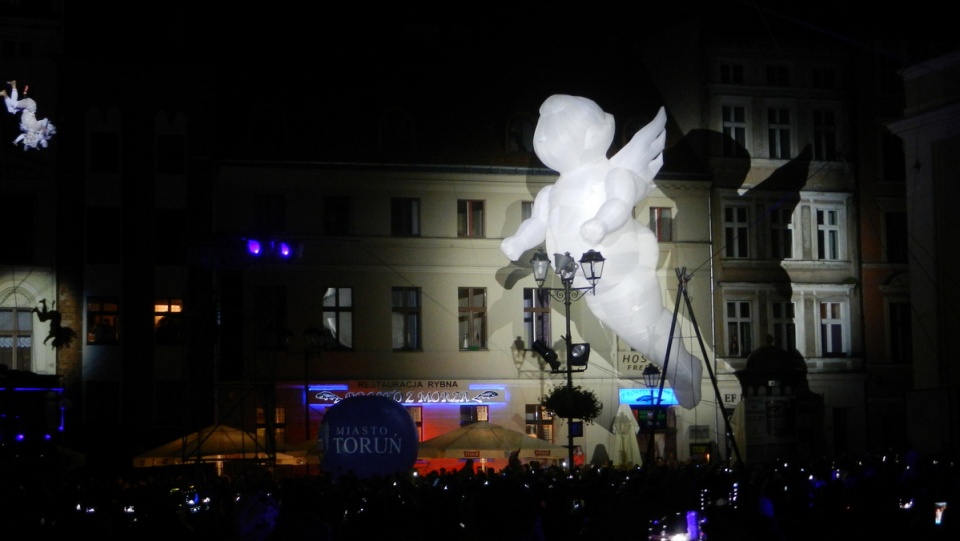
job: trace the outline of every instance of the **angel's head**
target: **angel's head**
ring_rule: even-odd
[[[534,147],[537,155],[545,165],[561,173],[572,170],[584,164],[604,157],[613,140],[615,127],[613,116],[605,112],[594,102],[586,98],[567,95],[552,95],[540,106],[540,116],[534,135]]]

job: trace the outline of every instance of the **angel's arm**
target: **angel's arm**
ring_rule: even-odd
[[[544,241],[546,236],[547,222],[549,214],[549,196],[553,186],[545,186],[535,198],[530,218],[523,221],[518,228],[515,234],[504,239],[501,244],[501,250],[512,261],[517,261],[525,251],[538,245]]]
[[[626,169],[615,168],[608,172],[604,182],[604,187],[606,199],[593,218],[583,223],[580,229],[582,238],[592,244],[599,244],[606,235],[622,227],[631,216],[633,207],[637,201],[638,196],[636,175]]]

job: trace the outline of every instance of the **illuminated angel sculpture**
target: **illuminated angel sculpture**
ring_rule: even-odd
[[[553,185],[544,187],[536,196],[531,217],[523,221],[514,235],[503,239],[500,250],[515,262],[527,251],[545,242],[548,253],[581,254],[591,249],[601,252],[606,259],[603,277],[598,283],[594,295],[585,295],[588,305],[595,316],[628,344],[663,369],[673,316],[664,306],[661,287],[656,274],[659,252],[656,238],[650,229],[631,217],[634,206],[652,191],[654,178],[663,163],[666,115],[662,107],[654,119],[637,133],[628,144],[609,160],[605,155],[614,138],[614,119],[590,99],[567,95],[552,95],[541,105],[540,116],[534,135],[534,150],[543,163],[561,174]],[[702,366],[675,336],[666,373],[681,406],[690,409],[698,405],[701,395]],[[587,286],[586,280],[578,273],[573,287]]]
[[[34,99],[23,96],[23,100],[19,98],[16,81],[7,82],[12,87],[8,95],[6,89],[0,89],[0,94],[4,99],[7,110],[12,114],[20,113],[21,117],[20,124],[21,133],[14,141],[15,145],[23,143],[24,150],[40,146],[46,148],[50,139],[56,132],[55,126],[47,118],[41,119],[36,118],[37,105]]]

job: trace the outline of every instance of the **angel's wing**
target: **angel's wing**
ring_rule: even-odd
[[[654,119],[636,133],[632,138],[629,143],[613,156],[610,161],[614,166],[625,168],[638,174],[643,180],[652,181],[658,172],[663,163],[662,151],[665,145],[665,134],[666,116],[665,109],[661,107]]]

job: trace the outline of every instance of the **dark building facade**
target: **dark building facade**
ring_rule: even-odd
[[[552,93],[568,93],[593,98],[622,125],[611,154],[663,104],[668,110],[667,150],[655,200],[636,210],[642,222],[669,209],[673,237],[662,246],[665,298],[671,299],[673,263],[706,264],[694,283],[704,311],[697,313],[722,390],[705,422],[680,421],[680,441],[697,441],[704,428],[724,451],[722,421],[741,400],[737,376],[752,351],[768,343],[802,351],[812,392],[822,395],[829,453],[851,452],[905,444],[904,396],[917,361],[905,327],[911,299],[898,226],[909,211],[887,122],[899,116],[902,92],[893,75],[913,56],[888,57],[888,50],[909,51],[902,42],[857,46],[787,20],[732,9],[738,32],[723,32],[708,12],[644,23],[643,31],[613,24],[588,47],[580,40],[555,40],[549,19],[536,26],[505,22],[494,27],[427,22],[384,25],[354,35],[299,23],[292,42],[252,38],[229,44],[227,38],[271,29],[273,16],[224,29],[224,40],[206,39],[218,17],[174,6],[153,10],[149,24],[116,27],[104,24],[96,12],[76,13],[52,1],[27,8],[4,6],[2,79],[21,79],[58,130],[49,149],[27,152],[0,141],[2,194],[16,201],[17,255],[7,254],[0,308],[30,320],[31,328],[0,329],[30,337],[31,352],[10,353],[11,367],[64,378],[66,441],[107,463],[225,418],[261,431],[273,422],[263,408],[303,409],[306,398],[295,398],[306,348],[294,344],[283,356],[254,354],[261,331],[276,346],[310,319],[298,295],[323,305],[321,290],[284,294],[285,304],[259,305],[253,273],[235,241],[252,235],[301,237],[299,245],[336,259],[342,243],[364,242],[361,252],[425,249],[416,242],[363,226],[397,210],[374,197],[408,182],[394,197],[427,205],[442,190],[463,190],[465,202],[489,193],[513,193],[511,201],[490,198],[502,214],[487,215],[481,269],[498,273],[496,239],[552,174],[533,154],[531,141],[540,103]],[[404,360],[358,374],[342,368],[358,357],[377,359],[379,347],[357,342],[353,357],[337,351],[338,369],[309,378],[336,383],[403,375]],[[31,312],[43,300],[55,304],[62,325],[77,333],[69,348],[42,343],[50,329]],[[253,195],[255,220],[240,232],[223,226],[240,207],[225,202],[237,177]],[[608,336],[608,369],[625,387],[640,386],[622,367],[630,352]],[[459,257],[469,256],[451,210],[448,230],[429,241]],[[436,372],[449,380],[482,380],[470,367]],[[585,337],[601,335],[587,315],[579,316]],[[2,135],[16,137],[16,118],[5,115]],[[357,189],[350,207],[330,198]],[[597,383],[612,403],[618,396],[613,384]],[[528,390],[521,405],[535,404],[537,392]],[[506,359],[510,345],[491,348]],[[413,365],[406,373],[430,380]],[[782,29],[773,41],[766,24]],[[324,195],[311,203],[303,194]]]

